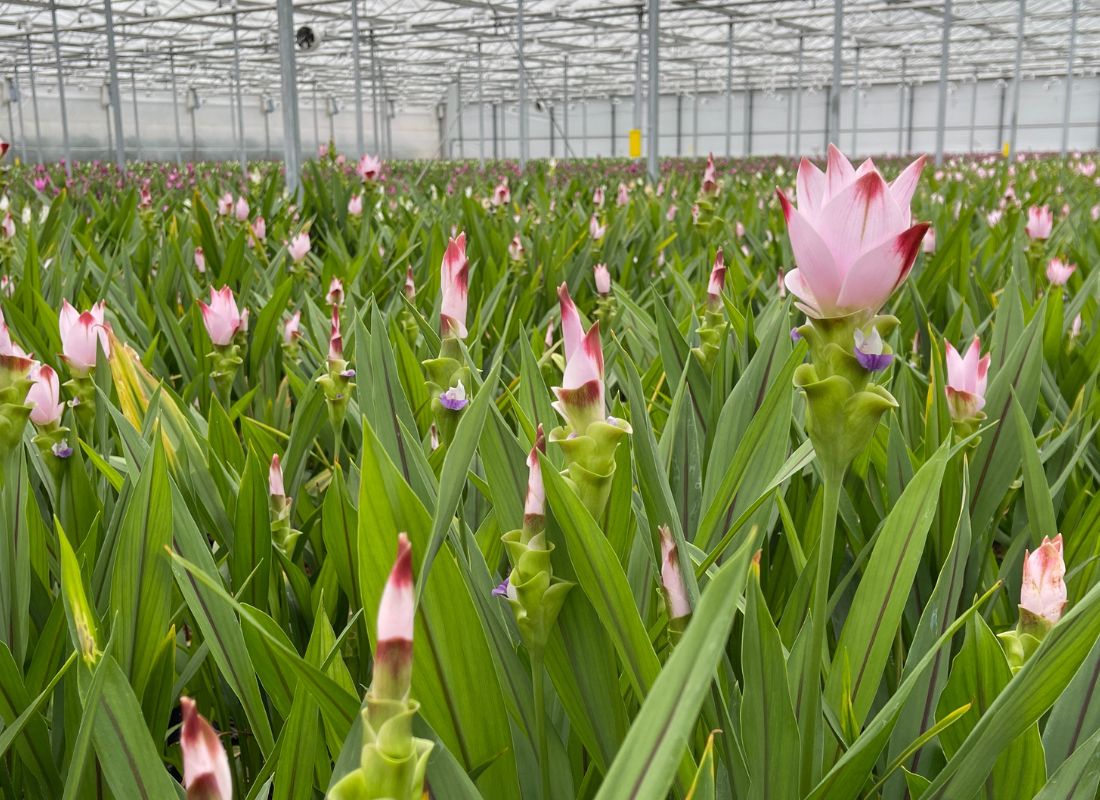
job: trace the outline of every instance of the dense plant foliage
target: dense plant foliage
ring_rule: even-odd
[[[287,195],[278,165],[136,165],[125,176],[101,164],[6,169],[0,252],[0,793],[8,797],[415,798],[422,787],[436,798],[1094,798],[1100,778],[1100,572],[1100,391],[1100,225],[1094,158],[957,159],[925,170],[892,161],[853,174],[835,159],[823,177],[786,161],[666,162],[657,186],[628,161],[492,164],[346,162],[332,152],[306,165],[299,196]]]

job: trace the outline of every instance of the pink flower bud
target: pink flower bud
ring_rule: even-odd
[[[363,182],[377,180],[380,176],[382,167],[382,163],[380,157],[364,154],[360,159],[356,170]]]
[[[200,274],[204,274],[206,270],[205,258],[202,246],[194,248],[194,262],[197,270]]]
[[[1065,285],[1071,276],[1078,267],[1074,264],[1067,263],[1058,258],[1054,258],[1050,260],[1046,269],[1046,275],[1052,286],[1060,287]]]
[[[539,453],[545,453],[545,439],[542,425],[538,424],[535,441],[527,459],[529,471],[528,483],[524,508],[525,526],[533,519],[545,516],[545,492],[539,459]]]
[[[223,286],[221,290],[210,289],[210,305],[199,302],[204,324],[211,340],[214,345],[223,347],[231,344],[238,331],[243,330],[245,317],[239,312],[232,292],[228,286]]]
[[[1029,237],[1034,240],[1044,240],[1048,238],[1052,232],[1053,222],[1053,214],[1049,206],[1027,208],[1028,220],[1025,229]]]
[[[1063,556],[1063,544],[1062,537],[1059,533],[1054,539],[1044,538],[1039,548],[1032,552],[1025,551],[1020,602],[1020,607],[1034,616],[1051,624],[1057,623],[1061,617],[1068,598],[1067,589],[1064,580],[1066,568]]]
[[[376,641],[375,664],[375,676],[371,692],[378,698],[401,700],[407,697],[411,681],[412,652],[415,610],[413,586],[411,545],[405,533],[400,533],[398,539],[397,557],[383,591],[379,605]]]
[[[344,288],[342,280],[337,277],[333,277],[330,282],[329,289],[326,295],[326,301],[331,305],[342,305],[344,301]]]
[[[62,356],[71,369],[80,374],[85,374],[95,367],[97,356],[97,346],[102,348],[105,356],[110,357],[109,325],[104,322],[105,303],[101,301],[87,311],[80,313],[65,299],[59,318],[59,328],[62,347]]]
[[[607,265],[603,263],[597,263],[594,267],[594,274],[596,290],[600,296],[605,296],[609,294],[611,290],[611,276]]]
[[[701,187],[704,193],[714,193],[718,190],[716,175],[716,171],[713,154],[708,154],[708,156]]]
[[[30,416],[31,421],[39,426],[51,426],[59,421],[63,412],[63,406],[60,401],[60,389],[58,375],[49,365],[36,365],[31,368],[28,376],[31,380],[32,384],[26,396],[26,404],[33,406]]]
[[[194,700],[183,696],[180,701],[183,722],[180,733],[180,745],[183,757],[184,783],[188,797],[197,800],[232,800],[232,779],[228,757],[216,731],[205,718],[198,714]]]
[[[299,263],[304,260],[310,251],[311,247],[310,237],[308,232],[302,232],[293,237],[288,247],[288,251],[294,263]]]
[[[226,193],[218,199],[217,208],[217,212],[219,216],[227,216],[233,208],[233,198],[231,193]]]
[[[340,319],[338,306],[334,305],[332,307],[328,359],[331,362],[343,360],[343,349]]]
[[[602,225],[596,214],[593,214],[589,223],[589,230],[590,236],[593,240],[598,241],[602,239],[606,232],[606,226]]]
[[[466,255],[466,237],[464,232],[449,240],[441,265],[441,333],[444,337],[451,336],[463,339],[467,336],[466,319],[468,296],[468,261]]]
[[[414,279],[414,274],[411,266],[407,267],[404,289],[405,297],[411,302],[415,300],[416,290]]]
[[[661,525],[659,529],[661,549],[661,577],[663,592],[666,600],[668,616],[670,620],[682,618],[690,615],[692,611],[681,573],[677,549],[669,527]]]
[[[619,183],[616,202],[619,207],[626,206],[629,202],[629,192],[627,187],[624,183]]]
[[[604,205],[605,197],[604,187],[601,185],[596,188],[593,193],[592,200],[593,204],[600,209]]]
[[[271,496],[281,498],[285,497],[285,493],[282,468],[278,454],[274,454],[272,457],[269,470],[269,492]]]
[[[936,237],[935,228],[929,227],[924,236],[922,242],[922,251],[926,254],[933,254],[936,250]]]
[[[715,259],[710,276],[708,287],[708,304],[715,308],[719,307],[721,303],[721,294],[725,283],[726,267],[723,252],[720,247],[716,253]]]
[[[283,329],[283,339],[285,344],[290,345],[301,336],[300,328],[301,314],[300,310],[293,313],[289,319],[285,323]]]
[[[235,214],[237,221],[244,222],[248,220],[250,212],[250,207],[245,197],[242,196],[238,198],[235,207]]]
[[[946,390],[951,417],[957,421],[972,419],[984,408],[988,369],[991,359],[989,355],[980,358],[980,342],[977,335],[963,358],[950,343],[946,342],[946,359],[947,375]]]
[[[252,224],[252,231],[255,238],[260,241],[266,240],[266,223],[263,216],[257,216]]]
[[[491,199],[492,206],[500,206],[510,202],[510,190],[506,178],[502,178],[494,190]]]
[[[363,198],[362,194],[357,194],[350,197],[347,206],[348,214],[352,216],[357,217],[361,215],[363,210]]]

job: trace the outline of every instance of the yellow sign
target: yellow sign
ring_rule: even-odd
[[[642,137],[640,129],[631,129],[629,132],[629,156],[632,158],[640,158],[642,154]]]
[[[1010,151],[1010,146],[1009,142],[1004,142],[1002,149],[1003,155],[1006,159],[1009,155]]]

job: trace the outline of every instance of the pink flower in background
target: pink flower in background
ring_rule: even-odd
[[[701,214],[701,209],[698,203],[692,204],[691,212],[693,224],[698,224]]]
[[[218,198],[217,209],[218,216],[225,216],[229,215],[233,208],[234,203],[233,198],[231,193],[227,193]]]
[[[1033,552],[1025,551],[1023,570],[1023,579],[1021,587],[1020,607],[1034,616],[1051,624],[1057,623],[1061,617],[1068,599],[1067,588],[1064,581],[1066,568],[1063,556],[1063,542],[1061,533],[1052,539],[1044,537],[1040,546]]]
[[[236,202],[235,207],[235,214],[237,221],[244,222],[248,220],[250,213],[250,208],[248,202],[245,197],[241,196]]]
[[[180,732],[180,745],[183,757],[184,785],[187,790],[187,797],[196,800],[232,800],[232,779],[228,757],[216,731],[205,718],[198,714],[194,700],[183,696],[180,701],[183,722]]]
[[[372,181],[376,180],[380,177],[382,168],[382,162],[380,157],[364,154],[360,159],[357,166],[356,171],[362,181]]]
[[[329,148],[327,144],[323,143],[318,145],[318,157],[322,159],[326,158],[329,153]]]
[[[926,254],[933,254],[936,250],[936,234],[934,228],[929,227],[922,241],[922,251]]]
[[[605,234],[607,229],[606,226],[602,225],[596,214],[593,214],[589,223],[589,232],[592,239],[598,241],[602,239]]]
[[[14,344],[11,338],[9,329],[3,316],[2,309],[0,309],[0,357],[7,357],[26,358],[27,354],[18,345]]]
[[[301,317],[301,310],[294,312],[284,324],[283,329],[283,339],[285,344],[289,345],[301,337],[300,325]]]
[[[1052,258],[1048,263],[1046,270],[1046,276],[1052,286],[1064,286],[1077,268],[1075,264],[1067,263],[1058,258]]]
[[[986,215],[987,223],[991,228],[996,226],[1000,221],[1002,217],[1002,212],[999,210],[992,210]]]
[[[692,611],[680,567],[678,554],[675,542],[668,527],[661,525],[659,529],[661,552],[661,579],[663,591],[666,601],[669,620],[682,618],[690,615]]]
[[[398,539],[397,556],[384,588],[379,605],[376,637],[375,670],[371,694],[380,699],[403,699],[408,695],[411,679],[415,608],[411,546],[405,533],[400,533]]]
[[[4,139],[0,138],[0,159],[2,159],[7,153],[11,146],[11,144]]]
[[[675,204],[671,204],[668,208],[666,215],[666,221],[672,222],[675,218],[677,211],[677,207]]]
[[[466,237],[464,231],[455,238],[450,239],[444,255],[441,267],[441,335],[446,336],[454,336],[463,340],[467,335],[466,320],[468,297],[468,261],[466,255]]]
[[[237,333],[244,328],[246,317],[239,312],[232,292],[228,286],[223,286],[221,290],[210,289],[210,305],[198,301],[205,326],[213,345],[225,347],[231,344]]]
[[[738,238],[743,238],[745,234],[745,228],[742,222],[738,221],[735,224],[735,233]],[[770,231],[767,232],[770,233]]]
[[[508,246],[509,257],[514,261],[520,261],[523,257],[524,253],[524,249],[521,238],[519,233],[516,233]]]
[[[724,255],[722,249],[718,248],[712,268],[708,284],[708,304],[713,308],[718,308],[721,304],[721,296],[725,281],[726,267],[724,260]]]
[[[779,267],[777,277],[777,285],[778,297],[781,299],[785,299],[787,295],[787,291],[785,283],[785,271]]]
[[[6,239],[10,239],[15,236],[16,230],[14,220],[10,212],[5,212],[2,222],[0,222],[0,234]]]
[[[330,282],[329,288],[326,297],[326,302],[330,305],[342,305],[345,297],[344,286],[342,280],[337,277],[333,277]]]
[[[308,232],[302,232],[293,237],[288,247],[288,251],[294,263],[299,263],[304,260],[309,253],[311,248],[310,238]]]
[[[946,390],[951,417],[956,420],[966,420],[974,418],[984,408],[988,369],[991,359],[989,353],[980,358],[980,340],[976,335],[964,357],[960,355],[950,342],[946,342],[946,361],[947,373]]]
[[[278,454],[274,454],[271,460],[269,470],[269,494],[273,497],[281,498],[286,496],[284,486],[283,473],[279,456]]]
[[[785,275],[786,286],[798,299],[798,307],[813,318],[843,317],[857,311],[876,313],[908,275],[929,224],[911,224],[910,202],[925,162],[924,156],[912,163],[889,185],[869,159],[856,170],[838,149],[830,145],[827,170],[823,172],[805,158],[801,161],[797,181],[797,209],[781,190],[777,190],[786,220],[791,246],[798,267]]]
[[[1092,206],[1090,213],[1093,221],[1100,221],[1100,204]]]
[[[347,210],[349,215],[357,217],[361,215],[363,210],[363,199],[362,194],[357,194],[348,199]]]
[[[96,366],[98,348],[102,348],[104,356],[110,357],[109,325],[104,322],[105,303],[101,301],[83,313],[77,311],[66,299],[59,316],[59,329],[62,346],[62,357],[72,370],[79,374],[85,374]]]
[[[407,266],[404,288],[404,293],[406,298],[411,302],[415,300],[416,290],[413,271],[411,266]]]
[[[253,222],[251,227],[254,236],[257,240],[262,241],[266,239],[266,223],[263,216],[257,216]]]
[[[529,474],[524,506],[524,515],[525,521],[533,517],[545,517],[545,491],[541,472],[541,468],[538,454],[546,452],[543,428],[540,422],[537,428],[535,440],[527,460]]]
[[[610,293],[611,287],[611,277],[610,272],[606,264],[602,263],[597,263],[594,267],[594,276],[597,293],[601,296],[606,296]]]
[[[716,170],[712,152],[708,156],[704,172],[701,189],[705,193],[712,194],[717,192],[718,186],[716,176]]]
[[[491,202],[493,206],[499,206],[504,205],[510,202],[510,190],[508,184],[507,178],[501,178],[499,182],[495,188],[491,197]]]
[[[28,377],[33,382],[26,396],[26,404],[33,406],[30,416],[31,421],[41,427],[55,425],[60,419],[63,412],[63,406],[60,401],[60,387],[57,373],[49,365],[36,365],[31,368]]]
[[[618,187],[617,197],[616,201],[618,206],[621,207],[626,206],[629,202],[629,192],[627,187],[624,183],[620,183]]]
[[[1043,240],[1049,237],[1051,233],[1053,225],[1053,213],[1048,206],[1027,208],[1028,220],[1025,229],[1029,237],[1034,240]]]
[[[596,188],[593,192],[592,201],[597,208],[602,208],[605,202],[605,188],[601,185]]]
[[[1081,314],[1079,312],[1072,321],[1070,331],[1070,337],[1074,339],[1078,338],[1081,332],[1082,320]]]
[[[328,359],[330,363],[343,360],[343,346],[339,310],[339,306],[333,305],[331,309],[331,317]]]

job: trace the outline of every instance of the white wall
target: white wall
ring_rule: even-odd
[[[827,91],[801,92],[801,137],[796,146],[797,105],[788,111],[795,94],[785,91],[752,93],[752,155],[797,154],[820,155],[825,150],[824,131]],[[971,149],[971,116],[974,112],[973,150],[981,152],[998,151],[1009,136],[1012,95],[1011,85],[1006,86],[1003,125],[999,125],[1002,88],[997,82],[956,83],[948,96],[945,151],[962,153]],[[693,98],[661,97],[659,152],[662,156],[720,154],[726,153],[726,97],[722,93],[701,96],[698,138],[693,132]],[[898,153],[900,92],[897,86],[871,86],[860,91],[857,136],[853,144],[853,90],[847,86],[842,94],[840,147],[855,154]],[[1035,80],[1021,84],[1018,150],[1057,151],[1061,143],[1065,81],[1048,82]],[[605,99],[572,102],[568,114],[569,143],[573,155],[612,156],[611,102]],[[1069,149],[1097,149],[1100,122],[1100,77],[1078,78],[1073,83]],[[912,144],[909,148],[909,98],[905,99],[902,149],[925,153],[935,149],[938,84],[915,86],[912,109]],[[518,157],[518,117],[515,104],[494,107],[487,104],[484,111],[485,155],[493,156],[492,118],[495,110],[497,122],[496,149],[500,157]],[[462,142],[452,114],[448,113],[446,129],[449,153],[479,156],[479,110],[476,104],[462,109]],[[549,112],[532,109],[529,116],[531,158],[551,156]],[[729,151],[735,156],[746,154],[746,93],[733,93]],[[614,155],[627,155],[627,138],[633,116],[633,96],[615,98]],[[555,111],[554,156],[564,155],[561,131],[563,124],[559,108]],[[587,116],[587,138],[583,136]]]
[[[123,78],[121,94],[122,123],[128,158],[176,159],[177,142],[171,93],[139,90],[137,129],[141,146],[135,133],[133,96],[130,85]],[[236,159],[239,151],[234,142],[235,112],[230,104],[228,89],[222,96],[202,95],[203,104],[194,114],[194,143],[192,139],[192,118],[186,107],[182,86],[179,102],[180,135],[183,159]],[[109,159],[107,111],[100,104],[99,90],[66,86],[66,104],[71,149],[74,160]],[[399,112],[391,124],[394,157],[403,158],[432,157],[437,151],[440,129],[433,109]],[[269,115],[262,114],[259,96],[243,95],[245,140],[249,158],[282,158],[282,108]],[[11,124],[6,103],[0,110],[0,134],[15,143],[18,157],[37,157],[38,151],[32,98],[27,77],[23,75],[20,88],[21,102],[11,107]],[[36,79],[43,155],[47,161],[63,158],[62,128],[56,84],[43,70]],[[330,126],[322,95],[319,99],[315,134],[313,94],[299,89],[301,145],[306,156],[316,154],[318,144],[329,140]],[[347,105],[333,119],[335,142],[341,151],[355,156],[356,132],[353,106]],[[364,114],[364,136],[367,149],[373,153],[379,149],[374,142],[372,117]],[[269,126],[269,149],[265,135],[265,115]]]

